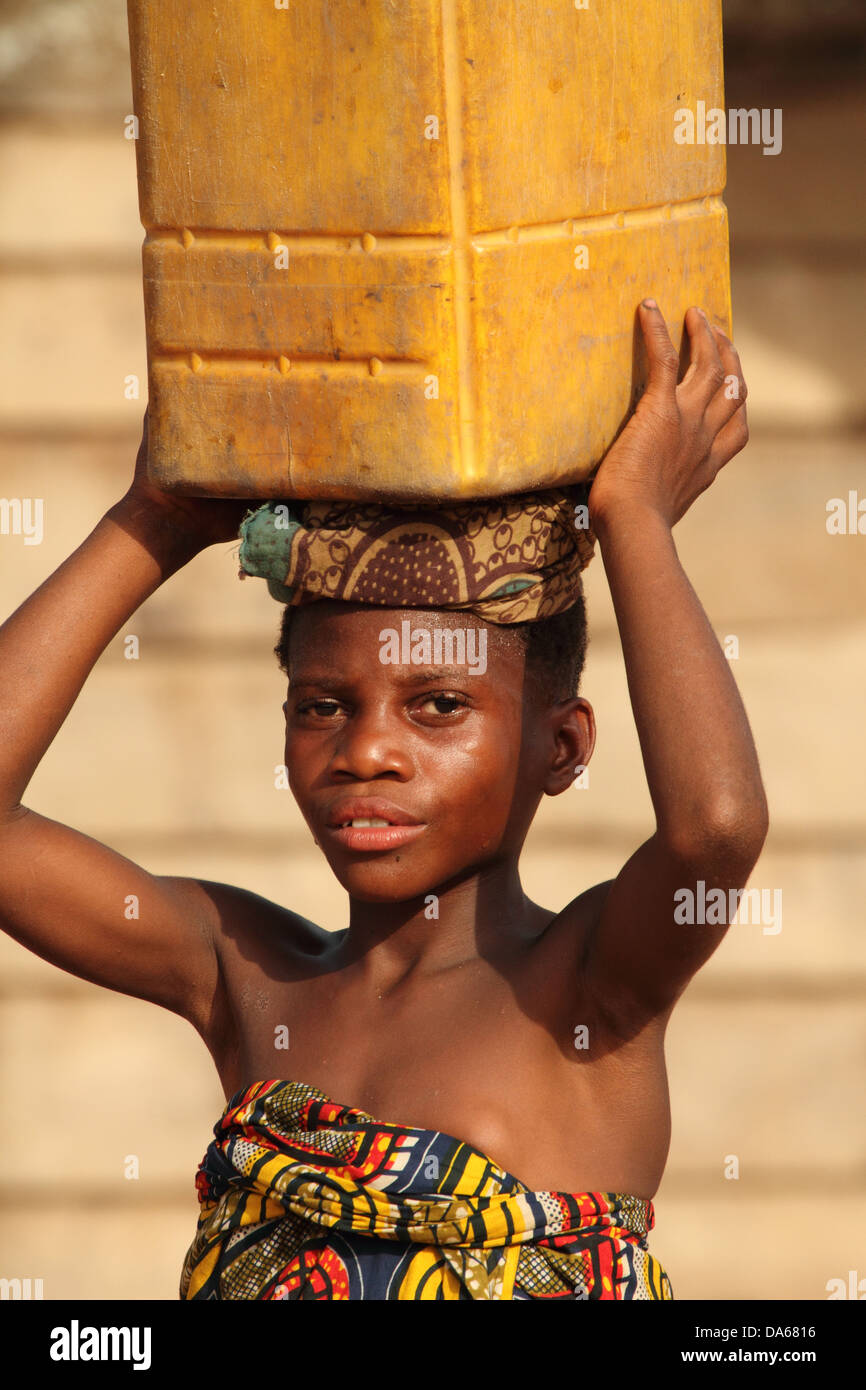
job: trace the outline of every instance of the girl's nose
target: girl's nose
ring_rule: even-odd
[[[384,709],[356,712],[345,724],[329,765],[329,773],[340,774],[360,782],[368,782],[378,777],[390,775],[403,779],[411,775],[412,763],[405,746],[406,735]]]

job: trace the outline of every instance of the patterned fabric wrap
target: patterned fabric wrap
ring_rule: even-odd
[[[546,618],[573,606],[582,591],[581,573],[594,554],[595,537],[589,524],[587,484],[572,487],[418,510],[347,501],[269,502],[247,515],[241,525],[240,574],[266,577],[270,594],[283,603],[298,605],[322,599],[389,606],[471,610],[489,622],[507,624]]]
[[[649,1252],[646,1237],[655,1220],[650,1200],[612,1192],[533,1192],[473,1146],[444,1133],[377,1121],[361,1110],[336,1103],[318,1089],[297,1081],[269,1080],[235,1094],[224,1111],[195,1179],[201,1207],[197,1231],[184,1261],[179,1294],[183,1300],[400,1300],[673,1299],[669,1277]]]

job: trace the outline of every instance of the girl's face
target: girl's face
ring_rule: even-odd
[[[365,901],[402,901],[428,893],[453,878],[503,858],[517,858],[542,793],[564,790],[572,782],[576,763],[587,762],[594,738],[591,707],[577,699],[544,709],[532,682],[526,683],[524,646],[516,634],[468,613],[425,609],[390,609],[328,601],[301,606],[293,617],[290,640],[285,755],[291,791],[340,884],[352,895]],[[452,659],[452,664],[400,664],[404,653],[389,638],[408,618],[412,637],[422,629],[430,635],[430,650]],[[341,828],[341,822],[360,819],[412,822],[395,830],[385,826]],[[567,708],[573,713],[566,722],[585,737],[556,737]],[[463,630],[439,639],[437,648],[434,633],[447,628]]]

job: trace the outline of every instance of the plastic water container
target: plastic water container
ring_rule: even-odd
[[[731,332],[724,145],[677,143],[677,110],[724,106],[720,0],[469,0],[129,0],[148,358],[150,477],[167,490],[238,497],[339,497],[407,502],[491,495],[572,483],[590,475],[622,426],[644,381],[635,312],[640,297],[655,294],[679,347],[685,309],[695,302]]]

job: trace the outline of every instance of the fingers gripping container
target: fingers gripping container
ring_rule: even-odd
[[[729,332],[730,309],[724,144],[678,142],[678,111],[724,107],[720,0],[379,0],[128,0],[149,365],[149,477],[161,487],[198,495],[441,501],[565,485],[590,476],[638,399],[646,367],[635,312],[640,297],[655,294],[679,350],[685,309],[695,302]]]

